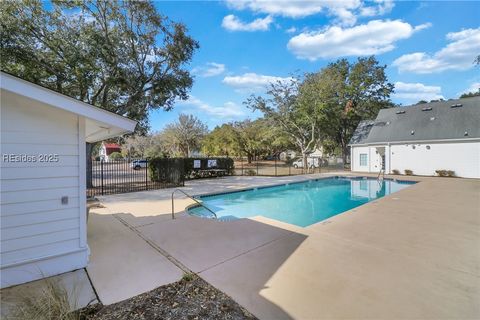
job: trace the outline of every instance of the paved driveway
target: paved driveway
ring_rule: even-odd
[[[379,319],[418,318],[480,318],[480,180],[440,178],[418,178],[421,182],[408,188],[306,228],[297,227],[261,217],[225,222],[192,217],[179,213],[178,219],[170,220],[170,189],[106,197],[102,200],[107,208],[97,214],[110,214],[138,237],[168,257],[187,267],[233,298],[261,319],[375,318]],[[251,177],[234,177],[192,183],[184,188],[194,194],[259,185],[280,183],[284,180],[298,180],[306,177],[267,178]],[[177,203],[182,208],[190,203],[186,198]],[[95,243],[90,243],[94,256],[96,248]]]

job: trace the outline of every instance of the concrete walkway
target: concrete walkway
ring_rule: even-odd
[[[180,212],[175,220],[170,219],[170,190],[164,190],[106,197],[101,199],[107,208],[97,216],[113,214],[125,229],[133,233],[137,232],[234,299],[261,319],[282,319],[369,318],[383,319],[440,318],[471,319],[480,318],[480,180],[441,178],[416,178],[420,183],[390,195],[306,228],[301,228],[261,217],[224,222],[187,216]],[[184,187],[193,195],[257,185],[273,184],[314,177],[313,176],[281,178],[237,177],[195,182]],[[171,273],[179,277],[180,273],[166,261],[157,267],[163,276]],[[122,274],[130,277],[130,282],[136,281],[137,277],[154,277],[153,273],[132,272]],[[96,254],[96,247],[89,238],[92,254],[92,265],[101,255]],[[178,210],[191,203],[186,198],[177,204]],[[98,292],[96,280],[89,268],[89,273]],[[129,241],[124,242],[123,250],[129,250]],[[104,255],[108,255],[108,247],[105,243]],[[122,285],[130,285],[126,278]]]

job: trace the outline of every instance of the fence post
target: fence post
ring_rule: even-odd
[[[256,159],[256,173],[257,177],[259,173],[259,168],[258,159]]]
[[[243,158],[243,154],[241,157],[241,174],[243,177],[244,173]]]
[[[146,158],[146,162],[145,175],[145,185],[147,191],[148,189],[148,158]]]
[[[104,164],[103,158],[100,163],[101,163],[101,194],[104,195],[104,177],[103,162]]]
[[[289,164],[288,166],[289,172],[288,174],[290,177],[291,173],[291,164]]]
[[[275,167],[275,176],[277,176],[277,159],[275,155],[274,158],[275,163],[274,161]]]

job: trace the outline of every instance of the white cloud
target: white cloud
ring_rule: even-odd
[[[467,29],[457,32],[447,33],[446,38],[450,43],[440,50],[431,55],[424,52],[417,52],[403,55],[393,62],[393,66],[396,66],[400,72],[409,72],[423,74],[441,72],[447,70],[465,70],[473,67],[473,61],[480,51],[480,28],[475,29]]]
[[[265,31],[269,29],[270,25],[273,21],[273,19],[271,16],[267,16],[264,18],[258,18],[251,22],[247,23],[242,21],[237,17],[233,15],[228,15],[224,17],[222,23],[222,27],[228,30],[233,31]]]
[[[223,83],[224,83],[236,89],[236,91],[244,93],[259,92],[263,91],[267,88],[270,83],[274,83],[280,81],[290,81],[293,79],[290,77],[278,77],[274,76],[262,75],[254,73],[247,73],[237,76],[228,76],[223,79]]]
[[[369,17],[387,14],[388,13],[393,9],[394,5],[394,4],[393,0],[375,0],[372,2],[376,3],[376,6],[362,6],[360,9],[360,15],[362,16]]]
[[[285,31],[288,33],[294,33],[298,30],[294,27],[291,27]]]
[[[459,93],[458,92],[458,97],[459,96],[466,93],[472,93],[479,92],[480,90],[480,82],[475,82],[471,84],[470,87],[469,87],[463,91]]]
[[[248,9],[257,13],[264,13],[268,14],[294,18],[299,18],[309,16],[321,12],[323,8],[323,4],[319,1],[310,1],[280,0],[274,1],[252,0],[239,1],[237,0],[227,0],[227,5],[231,8],[239,10]]]
[[[184,101],[178,101],[176,105],[183,106],[190,106],[195,108],[194,112],[195,111],[200,111],[204,114],[217,118],[226,119],[234,119],[245,115],[245,112],[242,107],[233,102],[229,101],[224,103],[223,106],[213,106],[191,95],[188,100]]]
[[[213,62],[208,62],[203,66],[196,67],[192,69],[192,73],[198,75],[202,77],[210,77],[219,75],[225,72],[226,68],[224,64],[217,63]]]
[[[428,27],[428,24],[413,27],[408,23],[398,20],[373,20],[365,24],[349,28],[342,28],[337,26],[333,26],[318,32],[305,32],[291,38],[288,43],[287,47],[291,51],[299,58],[306,59],[314,61],[320,58],[327,58],[347,56],[362,56],[378,54],[393,50],[397,41],[411,37],[414,32]]]
[[[365,16],[372,16],[385,14],[391,11],[394,5],[392,0],[374,0],[372,6],[366,4],[360,0],[344,0],[340,1],[324,0],[309,1],[299,0],[226,0],[227,4],[230,8],[238,10],[250,10],[256,13],[262,13],[276,16],[280,16],[292,18],[301,18],[318,14],[323,13],[329,16],[333,16],[337,18],[338,22],[344,25],[353,25],[356,21],[358,15]],[[370,5],[372,2],[368,2]]]
[[[410,103],[415,103],[421,100],[430,101],[430,100],[445,99],[441,93],[441,86],[431,86],[425,85],[421,83],[413,83],[395,82],[395,91],[393,95],[394,99],[402,100],[403,102]]]

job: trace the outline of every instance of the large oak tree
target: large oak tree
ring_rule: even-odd
[[[172,21],[158,12],[150,1],[121,1],[117,0],[103,1],[52,1],[48,10],[41,0],[24,0],[22,1],[1,1],[0,6],[2,19],[0,19],[1,33],[0,51],[3,70],[25,79],[102,108],[136,120],[140,122],[139,131],[148,129],[148,111],[154,109],[163,108],[167,110],[171,109],[176,99],[187,99],[193,79],[185,67],[198,47],[198,43],[188,35],[185,25]]]

